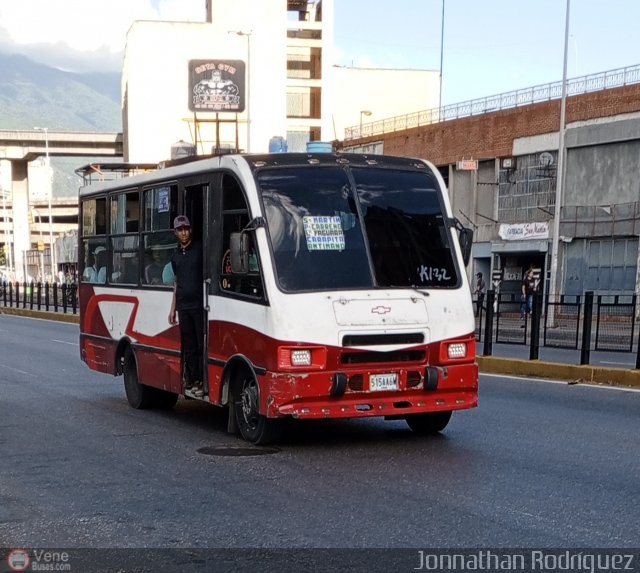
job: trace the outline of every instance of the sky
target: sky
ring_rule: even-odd
[[[567,0],[335,0],[335,65],[362,67],[442,70],[442,104],[446,105],[562,80]],[[21,53],[39,62],[74,71],[120,71],[127,30],[134,20],[164,20],[203,21],[205,0],[0,0],[0,52]],[[640,0],[571,0],[567,57],[567,77],[572,78],[640,64]],[[444,1],[444,36],[442,31]]]

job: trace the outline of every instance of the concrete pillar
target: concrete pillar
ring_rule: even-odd
[[[28,218],[29,206],[28,179],[28,162],[20,160],[11,160],[12,203],[14,252],[15,258],[14,262],[16,277],[17,281],[22,281],[26,280],[25,272],[26,264],[26,251],[31,248],[29,222]]]

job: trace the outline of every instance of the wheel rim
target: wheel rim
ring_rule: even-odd
[[[244,378],[241,393],[241,409],[244,422],[249,429],[254,430],[257,426],[259,421],[258,392],[258,386],[256,380],[251,378],[249,379]]]

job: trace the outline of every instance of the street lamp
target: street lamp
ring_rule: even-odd
[[[48,194],[48,207],[49,229],[50,253],[51,275],[55,281],[55,275],[57,266],[55,258],[55,246],[53,240],[52,211],[52,192],[53,194],[50,166],[49,146],[48,131],[48,127],[36,127],[33,128],[38,131],[43,131],[45,138],[45,165],[47,172],[49,185]]]
[[[250,117],[250,83],[251,79],[250,72],[250,38],[253,30],[247,31],[249,32],[232,30],[227,32],[230,34],[234,34],[245,37],[247,40],[247,60],[246,83],[246,95],[247,135],[247,152],[250,152],[250,136],[251,132]]]
[[[367,117],[372,115],[372,111],[367,110],[363,110],[361,111],[360,112],[360,137],[364,136],[363,135],[362,133],[363,125],[363,116],[367,116]]]
[[[40,250],[40,248],[38,248],[40,255],[40,274],[41,274],[39,282],[41,283],[45,282],[44,254],[44,249]],[[38,218],[38,224],[40,236],[40,242],[43,246],[42,235],[42,219],[40,211],[34,208],[33,210]]]

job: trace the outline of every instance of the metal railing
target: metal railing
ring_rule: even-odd
[[[78,308],[77,285],[73,284],[42,283],[16,282],[14,283],[0,283],[0,306],[33,310],[77,314]]]
[[[398,116],[345,128],[345,141],[378,135],[460,118],[492,112],[561,98],[562,90],[562,81],[558,81],[462,102],[445,106]],[[634,65],[567,80],[567,95],[569,96],[640,83],[640,65]]]
[[[640,333],[636,327],[637,299],[636,294],[622,295],[596,295],[592,292],[586,292],[582,295],[559,295],[553,296],[537,294],[533,297],[533,307],[530,313],[523,309],[519,293],[498,293],[490,289],[485,296],[486,304],[478,309],[476,320],[476,341],[484,343],[484,355],[493,355],[492,343],[530,345],[530,359],[538,359],[539,346],[581,351],[580,364],[589,364],[591,350],[630,353],[636,351],[636,368],[640,368]]]

